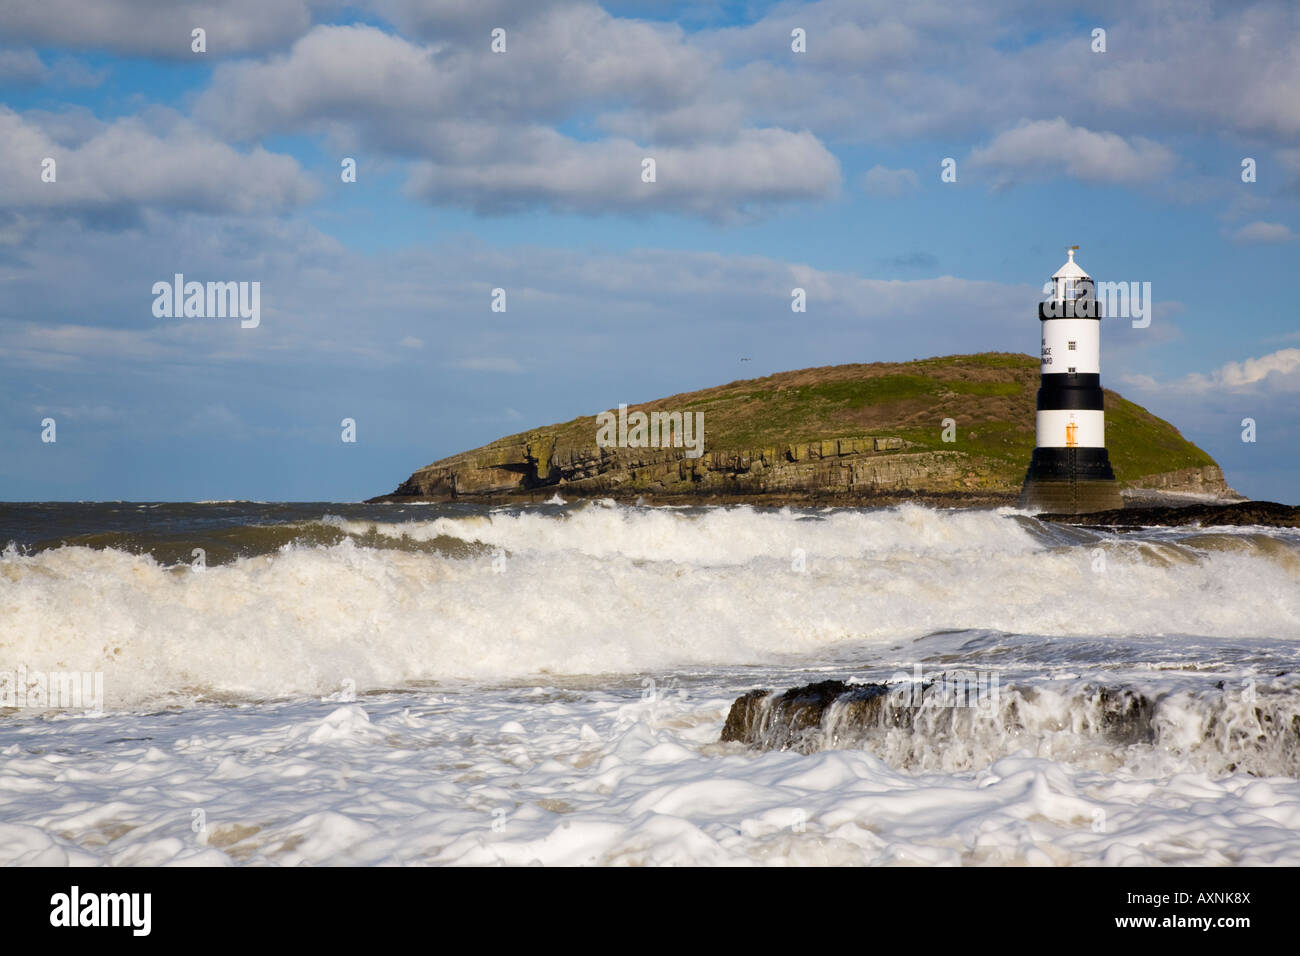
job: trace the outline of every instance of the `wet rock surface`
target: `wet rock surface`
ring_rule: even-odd
[[[799,745],[809,732],[820,730],[833,703],[839,701],[854,709],[854,719],[864,722],[879,715],[881,699],[890,691],[885,684],[850,684],[836,680],[829,680],[774,694],[765,690],[755,690],[737,699],[730,711],[721,736],[722,741],[737,741],[760,745],[767,749],[787,749]]]
[[[837,680],[822,681],[781,692],[754,689],[732,703],[720,740],[740,742],[762,749],[813,751],[860,739],[875,732],[912,729],[919,709],[935,710],[944,707],[991,708],[996,690],[969,673],[957,679],[945,674],[935,680],[918,683],[849,683]]]
[[[1066,524],[1111,528],[1177,526],[1231,526],[1300,527],[1300,507],[1265,501],[1245,501],[1225,504],[1196,503],[1173,507],[1141,507],[1095,512],[1077,515],[1063,514],[1041,514],[1036,517],[1042,520]]]
[[[1028,753],[1101,767],[1121,764],[1130,759],[1160,760],[1160,754],[1193,757],[1209,773],[1300,776],[1300,676],[1284,672],[1259,681],[1204,681],[1200,687],[1160,693],[1081,680],[1063,687],[1052,682],[1003,685],[970,671],[952,671],[921,682],[852,683],[831,679],[780,691],[756,689],[734,700],[719,739],[756,749],[812,753],[829,749],[864,749],[903,769],[973,769],[1013,753]]]

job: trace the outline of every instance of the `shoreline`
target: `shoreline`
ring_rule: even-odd
[[[434,496],[383,495],[364,500],[365,504],[400,503],[457,503],[493,506],[546,503],[558,496],[567,503],[578,501],[612,500],[622,504],[699,507],[745,504],[761,507],[886,507],[907,503],[946,507],[987,508],[1014,505],[1018,496],[1014,493],[979,492],[902,492],[874,495],[822,493],[782,493],[778,492],[695,495],[613,491],[596,494],[568,491],[560,486],[548,486],[532,492],[514,492],[509,494],[462,496],[439,495]]]
[[[1248,500],[1221,504],[1189,503],[1161,506],[1138,505],[1122,509],[1076,515],[1046,514],[1036,515],[1041,520],[1067,525],[1106,528],[1112,530],[1133,530],[1149,527],[1205,527],[1220,526],[1288,528],[1300,528],[1300,506],[1290,506],[1276,502]]]
[[[1015,506],[1018,495],[1010,493],[976,492],[924,492],[869,495],[767,493],[763,494],[673,495],[638,493],[581,494],[565,496],[563,488],[552,486],[534,492],[476,496],[381,496],[366,500],[367,504],[471,503],[493,507],[549,503],[558,495],[566,504],[578,501],[611,500],[624,505],[695,507],[746,505],[763,508],[803,507],[882,508],[908,503],[944,509],[989,509]],[[1078,515],[1039,513],[1033,517],[1057,524],[1118,529],[1148,527],[1233,526],[1300,527],[1300,507],[1273,502],[1182,493],[1159,493],[1139,488],[1140,494],[1125,494],[1124,508]]]

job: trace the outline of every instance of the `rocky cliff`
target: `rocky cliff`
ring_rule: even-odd
[[[745,500],[772,502],[928,499],[976,504],[1011,503],[1019,490],[1033,446],[1038,360],[1026,355],[987,353],[895,363],[839,366],[788,372],[630,406],[626,412],[691,414],[704,424],[702,453],[692,458],[689,442],[661,447],[601,447],[595,414],[514,435],[422,467],[384,499],[540,500],[551,496],[637,498],[677,502]],[[1128,488],[1232,496],[1220,469],[1207,454],[1183,438],[1172,425],[1107,390],[1107,444],[1118,479]]]

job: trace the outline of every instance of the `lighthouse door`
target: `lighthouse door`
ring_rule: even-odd
[[[1077,437],[1078,427],[1077,422],[1071,421],[1066,424],[1066,447],[1077,447],[1078,443]]]

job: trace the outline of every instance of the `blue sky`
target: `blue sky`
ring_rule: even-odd
[[[1037,292],[1071,243],[1097,279],[1152,283],[1155,313],[1148,329],[1114,318],[1103,325],[1103,382],[1169,420],[1218,459],[1243,494],[1296,502],[1300,456],[1300,329],[1294,292],[1300,184],[1300,14],[1293,3],[926,3],[710,3],[465,0],[380,0],[354,5],[306,0],[103,0],[0,1],[0,473],[0,499],[355,499],[386,492],[420,465],[512,432],[633,402],[785,369],[986,350],[1037,351]],[[237,319],[155,318],[151,286],[179,272],[191,280],[261,282],[262,323],[244,330]],[[808,313],[790,313],[792,287],[808,289]],[[356,419],[357,443],[340,442],[342,418]],[[657,182],[640,182],[642,158],[656,158]],[[507,312],[489,311],[494,287],[506,288]],[[342,158],[357,160],[357,182],[340,181]],[[57,421],[57,443],[41,442],[42,419]],[[940,182],[940,162],[955,159],[957,182]],[[193,27],[206,29],[207,52],[191,51]],[[1245,417],[1256,419],[1257,442],[1240,441]],[[791,30],[805,31],[807,53],[791,51]],[[1257,181],[1242,182],[1242,158],[1255,160]],[[506,52],[490,50],[493,29],[505,29]],[[1093,52],[1093,28],[1105,29],[1106,52]],[[41,181],[44,159],[56,160],[55,182]]]

